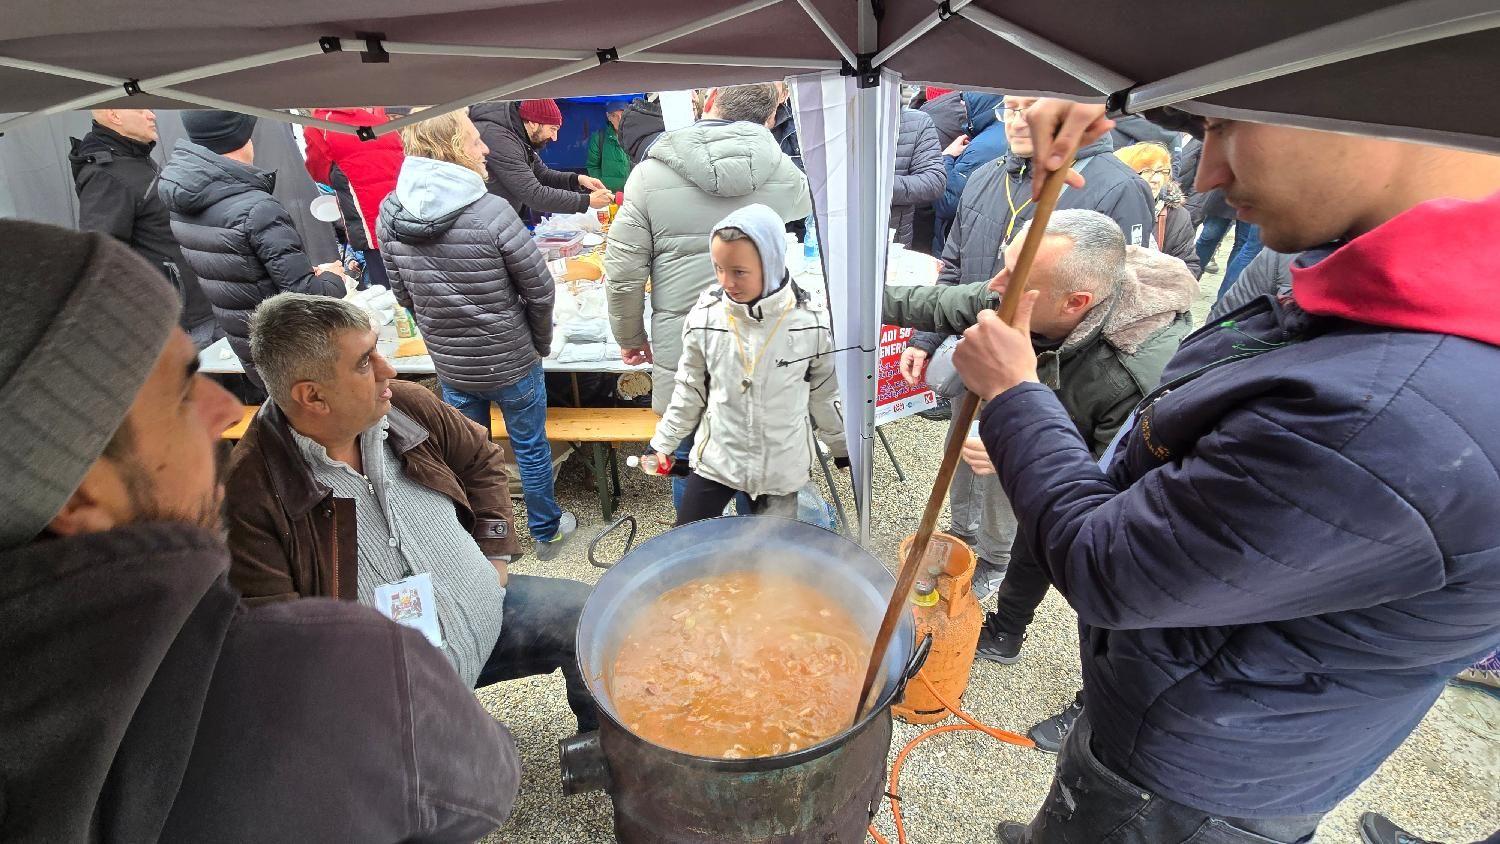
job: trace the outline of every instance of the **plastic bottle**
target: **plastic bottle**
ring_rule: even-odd
[[[809,215],[805,221],[805,228],[803,244],[803,256],[809,262],[820,261],[820,250],[817,235],[815,215]]]
[[[690,473],[690,467],[686,464],[675,460],[670,456],[661,459],[655,454],[647,454],[640,456],[631,456],[626,459],[627,466],[634,468],[638,467],[647,475],[665,476],[669,475],[686,476]]]

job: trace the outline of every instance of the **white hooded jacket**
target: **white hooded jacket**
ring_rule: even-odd
[[[780,217],[764,206],[751,206],[731,214],[714,228],[736,227],[745,232],[758,247],[766,278],[783,279],[781,286],[767,285],[773,292],[749,305],[734,302],[717,286],[703,293],[686,317],[682,349],[671,400],[650,444],[654,451],[670,454],[688,435],[697,432],[689,463],[699,475],[753,496],[794,494],[809,481],[816,460],[815,431],[836,458],[848,456],[834,370],[831,319],[823,303],[786,277]],[[755,364],[748,374],[746,360]]]

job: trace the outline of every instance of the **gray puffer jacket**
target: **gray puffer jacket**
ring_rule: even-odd
[[[397,301],[413,310],[440,379],[458,389],[470,393],[488,392],[518,382],[551,348],[555,283],[541,253],[509,202],[487,192],[481,176],[457,164],[410,156],[405,159],[395,189],[383,203],[378,226],[382,257]]]
[[[946,184],[946,171],[936,128],[931,117],[919,110],[905,109],[902,113],[895,160],[895,176],[890,225],[897,233],[897,241],[908,247],[913,246],[915,211],[917,207],[928,205],[943,195]]]
[[[747,122],[705,121],[662,135],[650,148],[646,159],[632,171],[624,192],[624,202],[609,232],[605,263],[609,315],[613,332],[622,348],[639,348],[647,345],[644,311],[647,281],[651,282],[652,325],[649,339],[653,353],[653,410],[664,414],[672,395],[682,344],[684,321],[703,291],[716,284],[709,253],[711,226],[731,212],[754,203],[766,205],[788,222],[805,218],[812,210],[807,180],[764,126]]]

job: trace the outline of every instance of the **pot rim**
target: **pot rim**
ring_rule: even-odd
[[[758,770],[771,760],[778,762],[774,767],[788,767],[812,761],[835,750],[871,723],[877,715],[889,710],[910,679],[904,671],[923,648],[916,636],[915,623],[910,613],[903,613],[897,627],[897,634],[905,630],[910,644],[909,652],[901,656],[902,670],[896,672],[894,682],[889,679],[892,672],[886,669],[887,687],[851,725],[818,743],[787,753],[738,759],[696,755],[660,745],[632,731],[616,717],[610,706],[596,698],[595,705],[600,715],[633,740],[648,745],[681,761],[701,767],[740,772]],[[722,516],[706,522],[737,522],[744,525],[749,519],[762,526],[770,518],[811,530],[821,530],[846,542],[876,562],[881,573],[882,592],[887,595],[896,587],[896,577],[866,549],[841,534],[793,519],[777,516]],[[676,531],[694,526],[686,525],[652,537],[628,552],[599,579],[590,595],[591,601],[618,571],[624,571],[623,564],[632,556],[646,554],[651,546]],[[580,672],[591,686],[594,678],[584,661],[587,650],[582,639],[582,624],[575,634],[575,656]],[[893,637],[891,645],[896,643],[899,635]]]

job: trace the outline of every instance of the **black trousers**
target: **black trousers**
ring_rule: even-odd
[[[1034,618],[1037,609],[1051,585],[1050,574],[1043,563],[1034,557],[1019,536],[1012,549],[1008,567],[997,592],[997,609],[989,614],[987,622],[991,629],[1013,636],[1021,636]]]
[[[703,477],[695,472],[685,477],[685,487],[681,505],[678,510],[675,526],[681,526],[696,521],[718,517],[740,491]],[[782,496],[763,495],[752,500],[751,513],[758,515],[778,515],[795,518],[797,514],[796,493]]]
[[[512,679],[549,674],[560,668],[564,677],[568,702],[578,722],[579,732],[588,732],[599,728],[596,705],[579,669],[576,657],[576,631],[583,606],[591,590],[589,584],[567,579],[511,574],[506,588],[501,634],[476,683],[477,688]]]
[[[1048,797],[1027,830],[1025,844],[1095,844],[1106,841],[1112,844],[1301,844],[1312,839],[1322,816],[1314,815],[1266,819],[1235,819],[1215,816],[1154,795],[1105,766],[1091,751],[1092,731],[1085,712],[1063,744]]]

